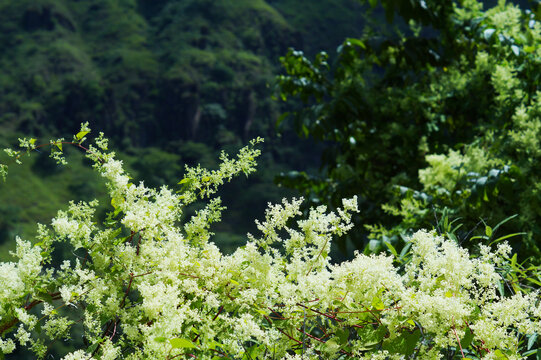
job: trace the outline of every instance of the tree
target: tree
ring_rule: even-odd
[[[541,52],[540,13],[500,1],[495,7],[485,10],[479,1],[382,1],[381,5],[390,20],[397,12],[405,24],[391,30],[386,26],[381,32],[371,27],[360,39],[347,39],[339,49],[337,62],[330,68],[323,53],[310,62],[300,51],[290,50],[281,60],[286,74],[277,78],[282,100],[300,99],[303,105],[283,117],[291,117],[299,134],[330,143],[322,160],[325,170],[323,180],[296,173],[284,174],[279,180],[288,185],[294,186],[321,202],[335,205],[341,196],[359,195],[361,214],[359,222],[370,225],[367,232],[356,234],[356,247],[362,248],[375,238],[393,242],[413,229],[430,226],[446,215],[461,219],[463,237],[481,221],[494,225],[515,214],[517,218],[502,224],[505,233],[526,232],[526,236],[514,242],[525,253],[540,254],[536,241],[541,235],[541,194],[539,190],[540,88]],[[377,11],[377,1],[369,1]],[[494,239],[493,234],[483,236]]]

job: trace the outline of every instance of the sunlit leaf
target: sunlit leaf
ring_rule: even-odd
[[[75,136],[77,140],[81,140],[84,137],[90,132],[87,131],[82,131],[78,132]]]
[[[196,348],[197,346],[191,341],[187,339],[181,338],[174,338],[169,340],[170,343],[173,348]]]

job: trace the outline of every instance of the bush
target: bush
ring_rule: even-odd
[[[331,241],[351,230],[351,215],[357,211],[357,198],[345,199],[335,212],[328,212],[325,206],[310,209],[307,219],[298,219],[302,200],[296,199],[269,206],[263,221],[257,222],[260,236],[248,235],[247,243],[230,255],[223,255],[211,241],[210,225],[220,220],[222,208],[219,197],[212,198],[220,185],[241,173],[252,174],[260,151],[254,148],[261,140],[254,140],[232,160],[222,153],[219,169],[210,171],[199,167],[188,167],[178,193],[166,187],[153,189],[131,183],[119,160],[107,151],[107,142],[100,133],[94,145],[82,146],[90,130],[85,124],[70,143],[61,139],[51,142],[54,157],[62,163],[61,145],[69,143],[85,150],[99,173],[105,178],[112,206],[105,221],[99,225],[94,218],[97,201],[70,203],[68,211],[59,211],[49,226],[39,225],[35,243],[17,238],[16,262],[0,263],[0,351],[8,355],[18,346],[31,349],[39,359],[46,356],[49,342],[59,339],[71,340],[75,328],[82,329],[85,344],[65,355],[62,359],[168,359],[189,357],[203,359],[347,359],[463,358],[478,359],[519,359],[535,351],[536,333],[541,331],[541,307],[537,293],[519,286],[525,273],[510,254],[510,247],[504,242],[494,249],[482,245],[479,255],[474,256],[453,241],[423,230],[416,232],[408,242],[410,249],[394,256],[355,254],[354,260],[332,265],[329,255]],[[60,242],[67,242],[73,249],[74,259],[66,259],[60,264],[51,264],[51,253]],[[182,224],[179,219],[185,206],[198,199],[208,199],[208,205]],[[29,152],[36,148],[34,139],[21,139],[21,146]],[[9,152],[18,160],[21,152],[13,150]],[[7,167],[2,165],[3,176],[7,174]]]
[[[336,62],[329,64],[325,53],[320,53],[311,62],[302,52],[290,50],[281,60],[285,73],[277,78],[280,98],[295,105],[288,116],[299,134],[321,140],[327,148],[322,159],[324,174],[322,179],[286,174],[281,178],[283,184],[292,185],[322,203],[336,206],[342,198],[357,194],[363,211],[358,222],[396,230],[388,238],[398,239],[410,229],[432,226],[435,214],[440,219],[444,212],[451,210],[451,217],[460,218],[467,234],[481,219],[492,226],[517,213],[516,220],[505,223],[501,230],[511,233],[525,232],[524,238],[514,237],[512,245],[522,254],[540,259],[541,217],[540,167],[541,109],[540,77],[541,71],[541,12],[534,2],[528,10],[506,1],[491,2],[446,0],[408,1],[369,1],[375,11],[384,10],[390,19],[395,13],[402,18],[392,24],[400,30],[394,31],[377,21],[360,38],[346,39],[338,49]],[[383,239],[374,232],[357,231],[352,239],[357,248],[361,249],[369,242]],[[394,241],[394,246],[402,246],[401,241]],[[401,200],[396,191],[405,195]]]

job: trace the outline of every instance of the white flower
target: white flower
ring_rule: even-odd
[[[0,351],[4,353],[4,354],[8,354],[14,351],[16,347],[15,344],[12,339],[8,339],[4,340],[5,339],[0,338]]]
[[[63,357],[62,360],[89,360],[91,359],[91,355],[86,353],[82,350],[77,350],[77,351],[70,353]]]

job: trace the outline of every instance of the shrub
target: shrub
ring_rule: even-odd
[[[306,219],[299,219],[302,200],[296,199],[269,206],[262,221],[256,222],[261,235],[248,235],[246,245],[225,256],[211,241],[210,224],[219,221],[223,208],[215,194],[219,186],[241,173],[252,174],[260,151],[254,148],[261,140],[255,139],[233,159],[222,154],[219,169],[210,171],[199,167],[187,167],[181,190],[176,192],[164,186],[158,189],[133,184],[112,152],[107,152],[107,142],[102,133],[88,148],[82,145],[90,131],[86,123],[70,143],[86,151],[96,170],[105,178],[112,206],[105,222],[98,224],[93,217],[98,201],[71,203],[67,211],[59,211],[49,226],[38,225],[38,236],[34,243],[17,238],[16,261],[0,263],[0,349],[3,355],[11,353],[17,345],[31,349],[39,359],[46,356],[49,342],[59,339],[70,339],[75,326],[83,329],[85,344],[65,355],[63,359],[171,359],[176,358],[223,359],[347,359],[439,359],[443,358],[498,359],[520,359],[535,344],[536,334],[541,331],[539,294],[517,286],[521,272],[507,244],[502,243],[494,249],[482,245],[480,255],[474,256],[453,241],[423,230],[416,232],[409,241],[411,249],[395,256],[355,254],[354,260],[332,264],[329,254],[331,241],[352,229],[351,216],[357,211],[357,198],[345,199],[335,212],[328,212],[324,205],[311,209]],[[51,264],[51,253],[60,241],[72,245],[75,258],[64,260],[62,264]],[[198,199],[208,199],[208,205],[183,224],[179,220],[184,207]],[[52,142],[53,157],[62,163],[62,144],[69,143],[60,139]],[[36,148],[34,139],[21,139],[21,146],[29,152]],[[10,153],[19,161],[20,152],[11,149]]]
[[[511,239],[512,245],[523,255],[540,258],[541,218],[540,166],[541,112],[540,76],[541,72],[541,12],[535,3],[530,10],[504,0],[496,2],[441,0],[412,1],[370,0],[376,11],[384,9],[389,19],[398,14],[402,19],[391,25],[399,28],[396,32],[377,21],[358,39],[346,39],[338,49],[335,64],[329,64],[323,52],[310,61],[302,52],[290,50],[281,60],[285,73],[277,78],[280,98],[292,104],[294,110],[282,117],[290,119],[299,135],[312,137],[325,143],[322,179],[291,173],[281,177],[282,184],[294,187],[323,204],[337,205],[341,198],[357,194],[363,210],[358,223],[380,225],[385,228],[396,227],[393,236],[386,237],[397,240],[410,229],[433,226],[434,215],[441,218],[444,212],[452,210],[451,217],[460,218],[467,233],[482,219],[492,226],[517,213],[516,220],[505,223],[501,230],[510,233],[525,232],[524,237]],[[383,239],[379,234],[357,231],[352,244],[361,250],[368,242]],[[393,190],[400,190],[405,196],[402,202]],[[393,241],[394,246],[402,246],[401,241]]]

